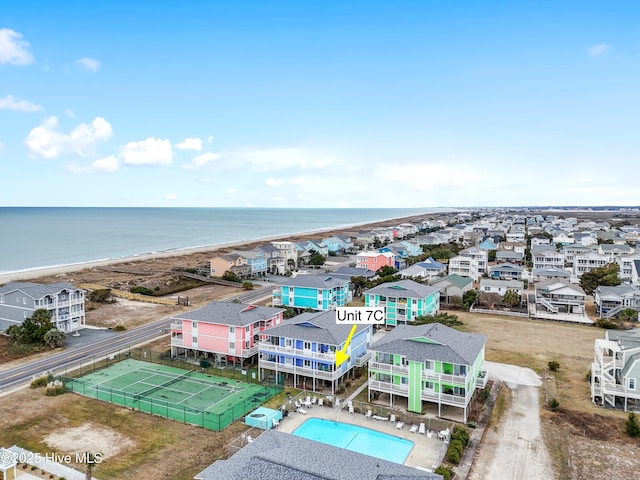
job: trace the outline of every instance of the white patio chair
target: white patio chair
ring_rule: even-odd
[[[367,418],[371,418],[372,414],[372,410],[368,410],[365,415]]]
[[[412,425],[410,429],[410,433],[416,433],[418,430],[418,426],[414,424],[415,425]]]
[[[395,423],[396,422],[396,418],[395,414],[391,414],[390,417],[390,421],[391,423]]]
[[[420,423],[419,429],[419,433],[421,434],[425,434],[426,432],[426,428],[424,423]]]

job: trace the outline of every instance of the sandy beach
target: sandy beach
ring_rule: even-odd
[[[226,252],[236,249],[250,249],[257,245],[277,240],[285,240],[296,241],[340,234],[350,234],[379,227],[392,226],[402,223],[442,217],[452,213],[428,213],[370,223],[357,224],[337,229],[328,229],[297,233],[285,236],[279,236],[200,247],[151,253],[122,258],[96,261],[11,272],[0,274],[0,285],[13,281],[31,281],[45,283],[52,283],[58,281],[90,282],[95,280],[94,275],[96,267],[117,266],[135,267],[142,270],[162,270],[167,271],[174,267],[183,266],[195,267],[205,265],[213,253]]]

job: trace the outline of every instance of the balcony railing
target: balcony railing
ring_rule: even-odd
[[[424,370],[422,373],[422,378],[428,380],[434,380],[438,382],[442,382],[455,384],[466,385],[467,381],[467,377],[462,375],[455,375],[451,374],[437,373],[432,370]]]
[[[354,364],[357,367],[361,367],[367,364],[372,355],[371,352],[366,352],[365,354],[355,359]]]
[[[408,375],[409,371],[409,368],[404,366],[394,365],[372,361],[369,361],[369,371],[373,370],[377,371],[391,374]]]
[[[421,399],[427,401],[431,402],[435,402],[448,405],[457,406],[465,406],[470,399],[470,397],[457,395],[438,393],[431,390],[423,390],[421,393]]]
[[[388,382],[378,381],[380,380],[369,379],[369,387],[370,389],[387,393],[397,394],[407,396],[409,390],[407,384],[395,384]]]
[[[341,371],[329,371],[313,369],[308,367],[302,367],[291,364],[286,364],[260,359],[259,362],[259,367],[275,371],[287,373],[292,373],[297,375],[301,375],[319,379],[333,381],[341,377]]]
[[[177,346],[181,347],[184,345],[183,340],[182,338],[175,337],[171,337],[171,346]]]
[[[486,387],[488,380],[488,372],[484,371],[483,370],[477,378],[476,376],[476,388],[480,388],[482,389]]]
[[[181,331],[183,330],[183,326],[182,323],[171,323],[170,328],[171,330],[176,331]]]
[[[305,358],[321,360],[331,363],[335,363],[335,353],[326,353],[314,352],[310,350],[301,349],[297,349],[290,347],[284,347],[264,342],[259,343],[259,351],[267,353],[275,353],[284,354],[301,358]]]

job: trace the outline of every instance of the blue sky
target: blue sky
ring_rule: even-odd
[[[3,3],[0,14],[0,205],[139,206],[400,207],[536,205],[639,205],[640,195],[634,180],[640,172],[640,4],[633,1],[403,1],[399,2],[209,1],[99,2],[23,0]]]

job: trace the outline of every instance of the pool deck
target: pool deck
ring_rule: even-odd
[[[431,469],[443,446],[443,441],[438,439],[437,432],[433,433],[432,438],[428,438],[427,434],[410,433],[410,425],[405,424],[402,429],[397,429],[395,423],[367,418],[365,415],[356,413],[351,414],[339,408],[315,406],[306,410],[306,414],[291,411],[288,416],[283,418],[280,422],[278,429],[284,432],[291,433],[307,419],[312,417],[326,419],[360,426],[409,440],[414,442],[414,446],[404,463],[407,466]]]

